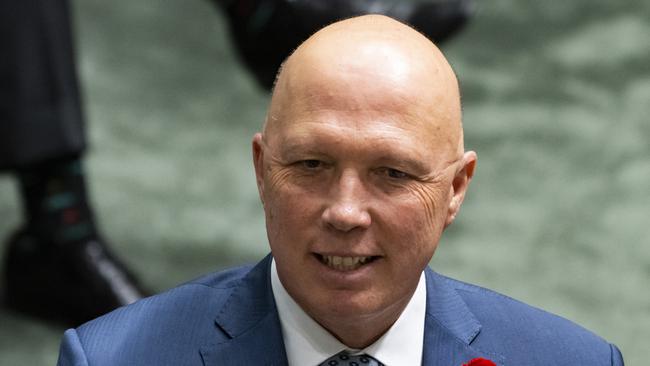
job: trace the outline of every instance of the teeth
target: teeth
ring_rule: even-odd
[[[321,261],[328,266],[335,269],[343,271],[349,271],[354,270],[360,267],[364,264],[370,261],[372,257],[352,257],[330,256],[324,255],[321,257]]]

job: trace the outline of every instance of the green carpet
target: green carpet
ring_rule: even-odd
[[[647,223],[650,212],[650,41],[650,1],[575,0],[571,1],[480,0],[479,11],[470,27],[444,49],[459,75],[463,92],[467,148],[478,151],[479,161],[476,176],[458,220],[444,238],[432,264],[440,272],[491,288],[574,320],[620,346],[628,365],[643,365],[650,340],[650,227]],[[250,138],[262,122],[268,97],[257,88],[232,51],[223,17],[205,1],[113,1],[85,0],[74,2],[80,63],[92,147],[86,160],[93,197],[105,236],[151,287],[161,291],[200,274],[239,263],[256,261],[267,252],[262,213],[256,192],[250,156]],[[62,330],[0,310],[0,365],[54,365]],[[0,176],[0,238],[5,238],[21,219],[12,177]]]

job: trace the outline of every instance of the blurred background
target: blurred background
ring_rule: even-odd
[[[650,67],[650,1],[585,0],[540,2],[529,0],[480,0],[477,14],[467,28],[443,48],[460,79],[463,94],[466,146],[480,155],[476,176],[458,220],[444,237],[431,266],[444,274],[488,287],[576,321],[621,347],[628,365],[643,365],[650,340]],[[85,162],[100,227],[117,251],[145,283],[160,292],[207,272],[262,258],[268,252],[261,206],[258,200],[250,155],[250,139],[263,122],[268,96],[242,66],[232,48],[224,16],[206,1],[73,0],[80,76],[84,93],[91,148]],[[63,330],[0,309],[0,365],[54,365]],[[15,180],[4,174],[0,178],[0,242],[22,221]]]

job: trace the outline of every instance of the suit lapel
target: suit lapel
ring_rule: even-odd
[[[500,355],[477,349],[471,345],[481,330],[481,325],[454,288],[449,284],[448,280],[428,268],[425,270],[427,287],[427,306],[423,355],[423,365],[448,366],[461,366],[475,358],[485,358],[491,360],[500,366],[504,364],[504,358]]]
[[[277,313],[270,282],[270,269],[271,259],[270,254],[249,272],[242,280],[239,286],[234,289],[215,320],[216,325],[225,333],[226,337],[223,341],[217,341],[202,348],[201,353],[205,366],[252,364],[257,365],[286,365],[287,363],[280,322]]]

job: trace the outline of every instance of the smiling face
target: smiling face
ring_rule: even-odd
[[[337,336],[336,324],[345,319],[365,320],[387,328],[395,321],[412,295],[422,271],[432,257],[444,228],[453,220],[462,200],[474,166],[475,154],[462,154],[462,133],[460,129],[460,108],[455,80],[447,64],[428,42],[429,51],[416,62],[405,56],[403,45],[362,34],[363,42],[353,42],[348,50],[326,32],[305,43],[288,61],[276,87],[264,134],[257,134],[252,142],[258,185],[265,210],[268,236],[280,279],[289,293],[307,313]],[[414,45],[406,45],[409,55]],[[345,37],[351,41],[349,29]]]

